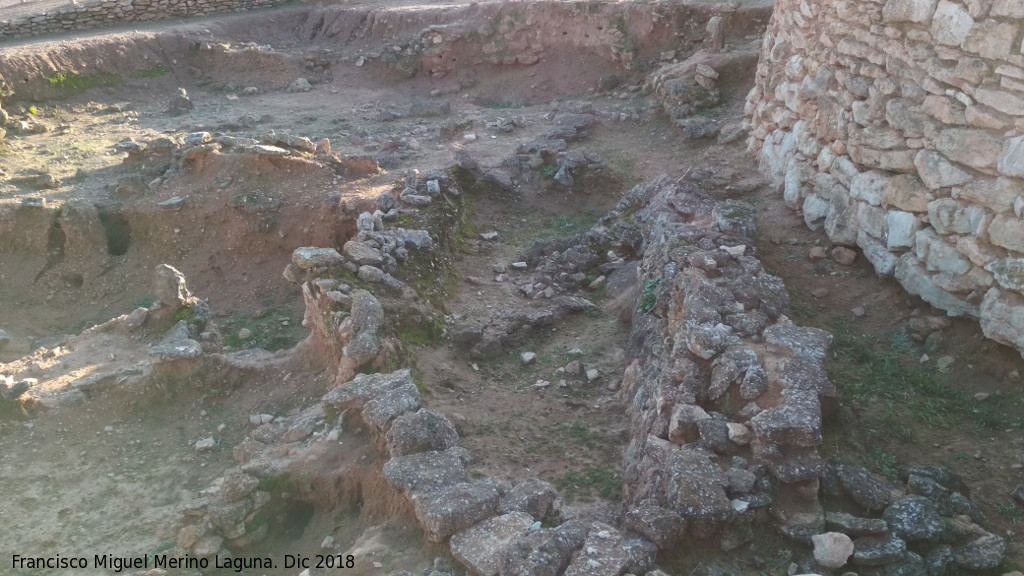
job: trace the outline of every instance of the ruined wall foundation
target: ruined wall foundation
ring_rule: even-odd
[[[1013,0],[778,0],[763,45],[755,84],[745,109],[752,126],[749,146],[789,207],[801,211],[808,227],[823,230],[834,244],[858,246],[880,275],[893,275],[907,290],[953,316],[977,317],[986,336],[1024,351],[1024,155],[1024,3]]]

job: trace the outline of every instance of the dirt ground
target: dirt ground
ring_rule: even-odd
[[[790,287],[794,320],[836,332],[831,369],[849,408],[827,435],[828,454],[893,476],[903,464],[944,464],[964,476],[993,526],[1012,540],[1007,567],[1021,568],[1024,557],[1017,525],[1024,517],[1009,495],[1021,478],[1024,413],[1019,354],[983,339],[976,324],[957,319],[930,342],[927,361],[907,322],[940,314],[902,292],[894,282],[877,278],[862,257],[850,267],[810,256],[813,246],[829,247],[821,234],[810,231],[757,174],[741,140],[725,145],[689,141],[638,91],[595,92],[599,77],[615,71],[636,87],[644,72],[622,72],[603,60],[553,57],[533,65],[480,69],[465,87],[372,67],[338,66],[305,94],[261,87],[253,97],[223,91],[224,78],[285,85],[301,74],[301,45],[282,37],[222,36],[210,25],[220,43],[269,42],[293,59],[257,73],[228,64],[196,72],[172,66],[167,73],[129,78],[116,87],[97,87],[61,100],[7,104],[12,116],[47,125],[46,133],[11,136],[0,150],[0,202],[16,203],[27,197],[118,205],[134,231],[124,253],[112,254],[108,246],[68,245],[72,252],[54,263],[15,251],[6,255],[0,274],[0,325],[13,339],[0,353],[0,374],[38,378],[39,413],[1,420],[0,518],[0,573],[13,553],[153,555],[174,545],[172,527],[180,506],[234,464],[230,449],[248,434],[250,413],[285,415],[319,399],[331,383],[320,372],[269,372],[257,379],[114,392],[77,392],[67,384],[93,371],[132,367],[145,359],[146,336],[68,336],[152,301],[151,270],[162,261],[182,269],[194,294],[207,299],[226,335],[247,328],[272,348],[285,348],[303,338],[301,294],[280,276],[295,247],[339,245],[347,233],[340,215],[323,207],[325,194],[341,189],[355,205],[365,205],[412,167],[421,170],[451,165],[451,144],[463,144],[482,165],[492,166],[550,125],[545,118],[557,98],[593,101],[603,121],[573,148],[596,152],[606,160],[606,183],[570,194],[549,182],[475,200],[471,224],[478,232],[497,231],[497,241],[469,240],[456,262],[461,281],[447,311],[454,318],[487,317],[503,309],[530,306],[509,282],[495,282],[494,265],[514,263],[534,239],[569,235],[589,228],[630,186],[664,173],[699,181],[716,196],[749,200],[759,208],[758,256]],[[627,326],[607,304],[616,296],[597,289],[591,295],[598,311],[568,318],[497,359],[482,361],[444,342],[411,342],[413,371],[425,388],[424,404],[452,417],[474,459],[474,472],[509,481],[529,475],[547,479],[561,488],[569,506],[601,519],[615,516],[619,462],[627,434],[623,405],[613,391],[623,370]],[[127,194],[117,191],[126,172],[115,143],[204,130],[258,138],[271,131],[330,140],[332,150],[348,154],[389,153],[382,175],[350,181],[315,167],[287,164],[259,171],[226,158],[161,186]],[[430,565],[436,552],[398,526],[364,526],[356,510],[320,510],[307,525],[272,538],[266,550],[316,554],[325,535],[335,536],[338,551],[375,548],[384,570],[420,570]],[[232,195],[255,190],[283,200],[268,232],[257,218],[229,206]],[[391,117],[383,112],[423,101],[450,103],[448,117]],[[742,119],[742,85],[712,115],[728,125]],[[600,371],[600,379],[582,386],[559,370],[575,359]],[[166,105],[179,86],[186,86],[196,108],[186,116],[169,115]],[[47,172],[62,183],[57,188],[35,189],[13,179],[34,170]],[[185,197],[189,210],[162,213],[152,206],[175,196]],[[213,436],[217,443],[211,451],[196,452],[195,441]],[[932,369],[943,355],[954,359],[946,371]],[[524,366],[519,353],[536,352],[537,362]],[[927,393],[902,381],[934,383]],[[296,574],[283,568],[266,574]]]

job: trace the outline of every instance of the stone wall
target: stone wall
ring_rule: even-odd
[[[753,127],[749,145],[789,206],[801,211],[811,229],[824,229],[833,243],[860,247],[879,275],[893,275],[909,291],[952,315],[979,318],[986,336],[1024,351],[1024,162],[1024,3],[1015,0],[779,0],[764,40],[755,84],[745,109]]]
[[[55,11],[28,17],[0,21],[0,41],[47,34],[91,29],[122,23],[187,17],[229,12],[240,12],[263,7],[279,6],[288,3],[292,0],[104,0],[86,5],[70,4]]]

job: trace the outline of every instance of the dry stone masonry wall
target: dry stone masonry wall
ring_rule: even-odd
[[[1024,195],[1024,4],[1016,0],[779,0],[764,41],[755,83],[745,109],[753,127],[749,145],[789,206],[800,211],[810,229],[823,229],[834,244],[858,246],[880,275],[892,275],[910,292],[953,315],[979,318],[986,336],[1024,351]]]
[[[0,40],[36,36],[44,34],[92,29],[124,22],[136,22],[207,15],[216,13],[237,12],[286,4],[292,0],[103,0],[98,2],[81,5],[71,3],[54,11],[32,16],[0,21]]]

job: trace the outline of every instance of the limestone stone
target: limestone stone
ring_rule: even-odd
[[[1004,58],[1010,55],[1014,47],[1013,43],[1017,35],[1017,27],[1012,24],[998,20],[988,19],[973,24],[963,43],[964,50],[977,54],[984,58]]]
[[[987,291],[980,306],[981,328],[986,337],[1019,349],[1024,348],[1024,297],[1013,292],[998,289],[993,287]]]
[[[977,88],[974,92],[974,98],[980,103],[991,107],[1000,112],[1013,116],[1024,116],[1024,98],[1015,95],[1004,90],[999,90],[987,88]]]
[[[430,541],[438,542],[455,533],[466,529],[494,515],[499,501],[499,495],[494,480],[488,479],[479,481],[459,483],[431,492],[413,493],[412,498],[415,514]]]
[[[166,306],[176,309],[185,303],[192,295],[188,288],[184,275],[176,269],[166,264],[160,264],[155,268],[153,290],[156,297]]]
[[[948,272],[954,274],[965,274],[970,268],[970,264],[955,248],[952,244],[943,237],[935,233],[934,229],[925,229],[918,233],[915,240],[915,250],[917,258],[925,263],[928,271],[935,271]]]
[[[450,541],[451,554],[475,576],[494,576],[498,573],[502,556],[513,540],[528,529],[533,522],[532,517],[522,512],[512,512],[483,521],[467,530],[453,535]]]
[[[857,221],[860,231],[879,239],[885,239],[887,234],[887,212],[883,209],[872,206],[866,203],[859,203],[857,211]]]
[[[935,148],[951,160],[978,169],[983,169],[995,167],[996,159],[1000,157],[1000,153],[1003,148],[1003,142],[986,131],[956,128],[949,128],[941,131],[935,140]]]
[[[879,518],[861,518],[842,512],[826,512],[826,526],[830,528],[852,536],[879,535],[887,533],[889,529],[887,522]]]
[[[883,206],[891,206],[909,212],[926,212],[929,200],[929,191],[917,176],[905,174],[900,174],[890,178],[883,194]]]
[[[382,471],[385,478],[391,485],[409,495],[420,492],[428,492],[438,490],[461,482],[465,482],[468,478],[465,468],[470,459],[469,452],[463,448],[458,447],[439,452],[427,452],[393,458],[385,463]]]
[[[342,252],[349,260],[359,265],[363,265],[380,266],[384,260],[382,253],[378,249],[371,246],[368,243],[351,240],[344,244]]]
[[[563,576],[618,576],[626,571],[629,559],[626,553],[625,542],[621,533],[612,526],[598,522],[594,522],[579,553],[571,561]]]
[[[1003,144],[1002,149],[998,157],[997,169],[1002,175],[1024,178],[1024,136],[1019,136],[1006,140]]]
[[[971,180],[971,176],[951,163],[940,153],[930,150],[921,150],[915,157],[915,165],[922,181],[929,188],[933,190],[945,187],[962,185]]]
[[[987,533],[961,546],[954,551],[954,561],[961,567],[971,570],[987,570],[995,568],[1001,564],[1006,552],[1007,544],[1005,539],[993,534]]]
[[[658,547],[664,550],[670,549],[681,541],[685,535],[686,522],[679,514],[656,505],[653,501],[648,500],[625,513],[623,520],[623,527],[640,535],[655,543]]]
[[[983,268],[992,273],[997,283],[1003,288],[1024,293],[1024,259],[1018,258],[1004,258],[991,262]]]
[[[907,137],[919,137],[925,134],[927,119],[924,113],[916,106],[906,99],[897,98],[886,101],[886,121],[894,128],[901,131]]]
[[[530,478],[521,482],[505,492],[499,504],[499,513],[505,514],[509,512],[518,511],[527,513],[536,521],[542,520],[557,507],[559,496],[558,491],[548,482],[534,478]]]
[[[827,217],[830,206],[830,202],[815,194],[810,194],[804,199],[803,206],[803,214],[805,223],[810,230],[818,230],[822,228]]]
[[[857,244],[862,250],[865,257],[873,266],[876,273],[880,276],[892,276],[895,267],[897,258],[893,253],[889,252],[886,246],[863,230],[858,230],[857,240]]]
[[[834,194],[830,200],[829,212],[826,217],[825,230],[830,240],[835,244],[851,246],[856,244],[858,232],[855,201],[847,194]]]
[[[692,404],[678,403],[673,410],[669,426],[669,440],[680,445],[696,441],[700,438],[698,422],[711,417],[700,407]]]
[[[992,243],[993,244],[1018,252],[1024,252],[1024,222],[1011,213],[1004,213],[995,216],[989,226],[988,232]]]
[[[945,310],[951,316],[965,316],[978,317],[979,311],[978,306],[961,299],[935,285],[924,268],[913,253],[906,253],[899,258],[895,267],[894,276],[909,293],[916,295],[938,308]]]
[[[970,234],[978,237],[983,233],[989,221],[986,211],[982,207],[964,203],[951,198],[942,198],[931,202],[928,206],[928,215],[930,223],[938,233],[943,235],[954,234]]]
[[[1024,5],[1015,0],[995,0],[990,13],[992,17],[997,17],[1024,18]]]
[[[974,23],[968,11],[959,4],[945,0],[941,0],[936,7],[932,20],[931,33],[933,39],[937,42],[943,44],[958,46],[963,42]]]
[[[893,563],[903,557],[906,553],[906,542],[894,535],[890,534],[885,536],[867,536],[856,539],[854,544],[853,564],[868,566],[879,566]]]
[[[980,178],[972,180],[961,187],[955,187],[952,191],[953,198],[964,200],[984,207],[997,213],[1008,212],[1013,209],[1014,201],[1024,194],[1024,184],[1012,178],[1002,177],[998,178]],[[1024,149],[1020,160],[1024,163]]]
[[[970,125],[982,128],[996,130],[1004,130],[1009,124],[988,110],[975,105],[969,105],[965,108],[964,115],[965,121]]]
[[[884,172],[875,170],[860,173],[852,178],[849,194],[854,198],[863,200],[874,206],[880,206],[887,186],[890,180],[891,176]]]
[[[886,247],[891,250],[902,248],[909,248],[913,246],[915,236],[921,225],[921,221],[912,213],[894,210],[887,213],[887,234],[886,238],[887,242]]]
[[[979,243],[978,239],[968,236],[964,236],[957,240],[956,248],[960,253],[964,255],[976,266],[984,266],[1003,255],[1003,251],[985,244]]]
[[[389,453],[393,456],[398,456],[428,451],[443,451],[457,445],[459,436],[454,426],[445,415],[420,408],[417,412],[404,414],[396,418],[386,433],[385,438]]]
[[[887,22],[926,22],[931,18],[936,8],[936,0],[887,0],[882,10],[883,20]]]
[[[885,509],[882,516],[889,524],[890,528],[895,535],[908,542],[924,540],[931,541],[938,539],[943,532],[944,524],[937,511],[935,504],[926,497],[915,495],[909,495],[898,500]]]
[[[332,248],[301,247],[294,250],[292,256],[292,263],[304,270],[309,270],[315,267],[326,266],[340,266],[345,260],[339,252]]]
[[[770,442],[790,446],[809,448],[818,446],[821,442],[821,407],[817,395],[813,392],[805,390],[784,390],[785,404],[763,411],[749,421],[756,438],[762,442]]]
[[[853,540],[846,534],[835,532],[822,533],[811,537],[814,548],[813,553],[816,562],[826,568],[838,568],[844,566],[854,550]]]

